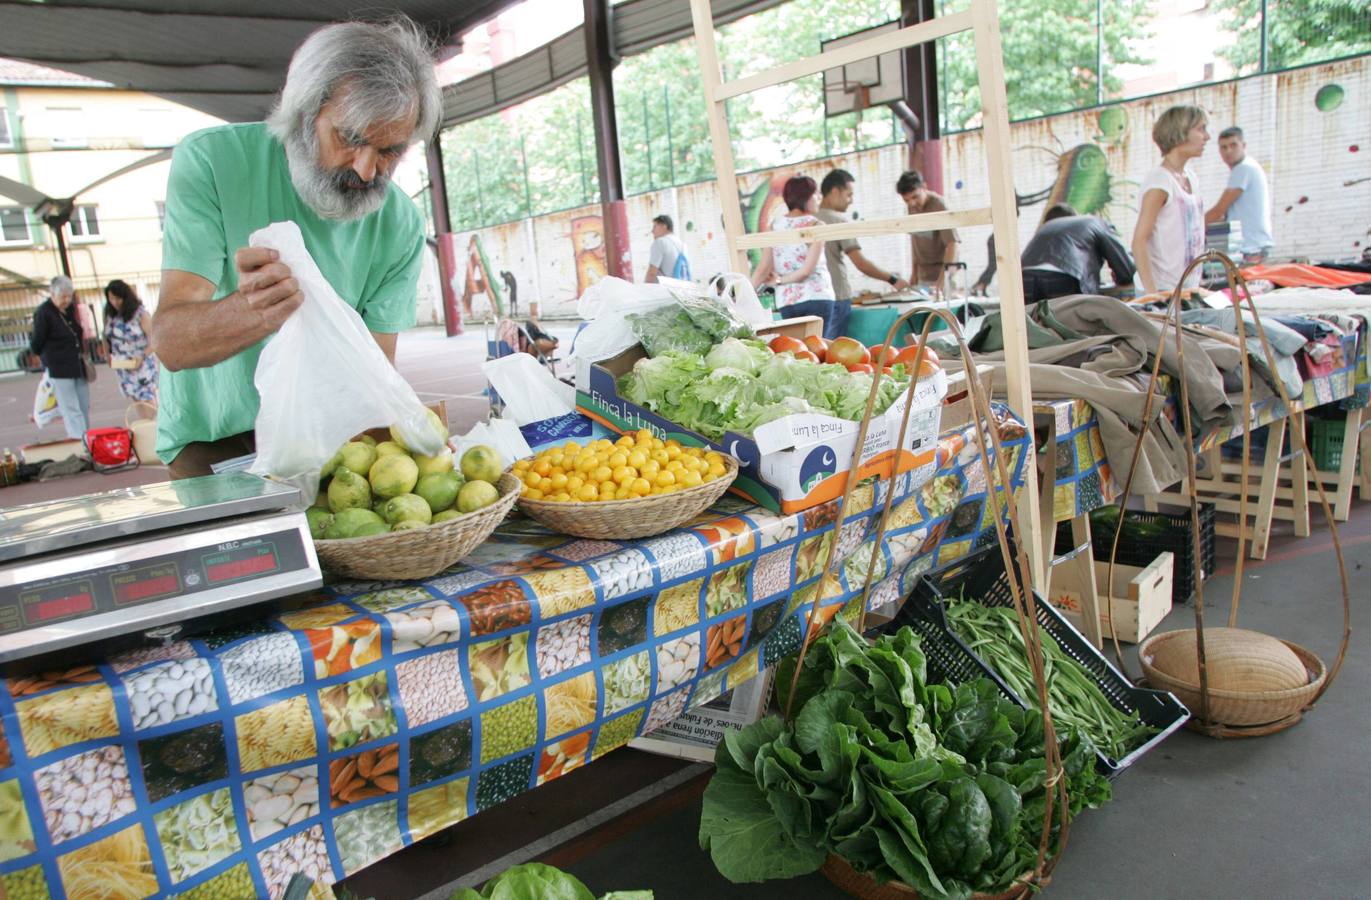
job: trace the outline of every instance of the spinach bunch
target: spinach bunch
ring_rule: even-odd
[[[927,666],[918,638],[908,627],[871,645],[840,619],[809,651],[795,688],[793,725],[773,716],[726,736],[716,752],[716,772],[705,794],[699,839],[721,873],[735,883],[791,877],[815,871],[831,851],[880,881],[900,880],[930,898],[964,898],[977,891],[1000,891],[1034,865],[1047,796],[1042,720],[1004,698],[986,678],[952,688],[927,682]],[[1109,783],[1095,773],[1093,745],[1073,732],[1061,741],[1072,812],[1108,801]],[[796,664],[790,658],[777,671],[778,684],[788,688]]]

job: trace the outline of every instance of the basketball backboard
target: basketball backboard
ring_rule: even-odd
[[[823,71],[825,116],[831,117],[862,109],[881,106],[903,98],[903,60],[902,51],[897,50],[844,66]],[[898,30],[901,26],[897,20],[820,43],[824,52],[879,34]]]

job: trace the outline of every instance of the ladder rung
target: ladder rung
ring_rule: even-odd
[[[795,243],[807,243],[819,240],[831,240],[940,230],[957,227],[989,224],[993,221],[991,209],[987,207],[964,210],[951,210],[917,214],[894,218],[866,220],[775,231],[767,231],[741,236],[737,242],[737,249],[755,249]]]
[[[717,102],[828,70],[967,30],[973,28],[970,10],[943,16],[894,31],[881,34],[810,57],[782,65],[757,74],[721,84],[716,93]]]

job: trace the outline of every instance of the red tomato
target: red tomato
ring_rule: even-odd
[[[875,370],[873,366],[869,363],[858,363],[846,366],[849,372],[860,373],[873,374]]]
[[[832,341],[829,345],[826,357],[827,362],[849,366],[871,362],[871,356],[867,348],[858,341],[849,337],[841,337]]]
[[[869,347],[870,359],[873,365],[878,364],[883,351],[887,352],[887,356],[886,363],[890,365],[896,351],[893,349],[886,351],[886,344],[876,344]]]
[[[814,335],[804,337],[803,341],[809,351],[815,355],[820,363],[825,360],[829,342],[820,336]]]
[[[802,350],[800,351],[795,351],[794,356],[798,359],[806,360],[817,364],[823,361],[814,353],[807,350]]]
[[[768,347],[775,353],[794,352],[807,351],[805,343],[792,337],[782,335],[774,338],[769,342]]]
[[[890,363],[902,363],[908,366],[912,366],[919,351],[918,344],[900,349]],[[939,367],[939,358],[931,347],[924,347],[923,360],[931,367],[935,368]]]

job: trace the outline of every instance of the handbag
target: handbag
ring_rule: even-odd
[[[88,383],[94,383],[97,379],[98,372],[91,360],[81,352],[82,339],[64,315],[59,310],[59,318],[67,329],[77,341],[78,353],[81,354],[81,359],[84,377]]]

